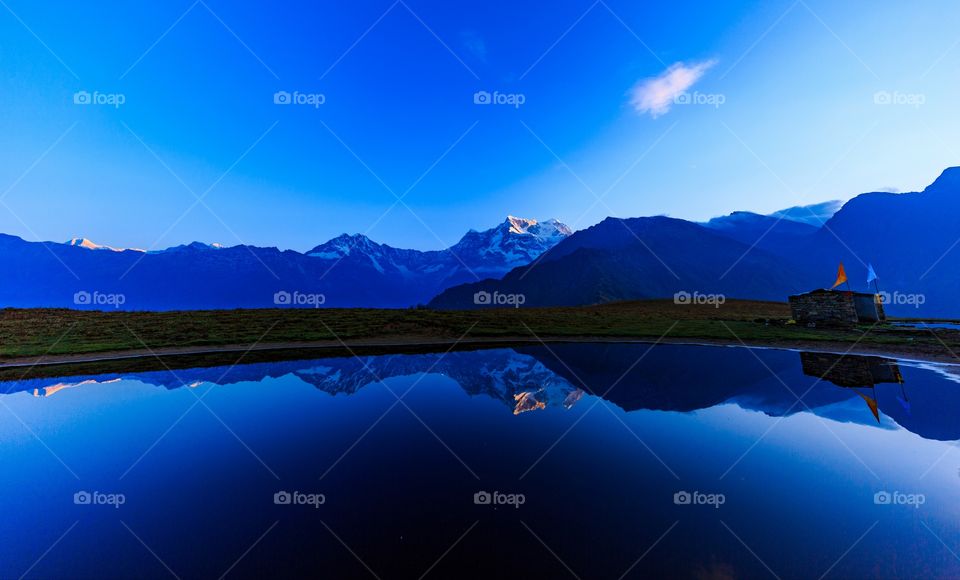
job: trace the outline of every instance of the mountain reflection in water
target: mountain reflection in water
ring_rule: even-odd
[[[523,347],[429,354],[314,359],[165,371],[94,375],[0,383],[4,393],[30,392],[39,397],[90,384],[133,380],[170,389],[210,384],[223,386],[291,375],[331,395],[350,395],[371,384],[391,378],[429,373],[451,377],[467,394],[488,396],[508,406],[515,415],[550,408],[571,409],[586,394],[601,397],[628,412],[642,409],[687,412],[732,403],[776,417],[808,412],[836,420],[893,427],[880,420],[885,416],[901,427],[926,438],[947,441],[960,439],[960,390],[936,388],[920,375],[913,385],[905,384],[901,364],[931,370],[952,382],[960,382],[960,371],[955,366],[900,362],[879,357],[810,352],[796,352],[777,350],[678,345],[649,346],[623,343],[559,344],[547,347]]]
[[[328,577],[445,578],[535,577],[630,578],[721,577],[762,578],[960,577],[956,525],[960,517],[955,441],[960,438],[960,367],[855,356],[718,346],[574,343],[429,354],[327,358],[0,382],[0,463],[6,467],[0,485],[0,577],[88,578],[238,577]],[[77,493],[123,494],[121,507],[77,502]],[[522,507],[477,502],[484,493],[524,496]],[[283,493],[325,497],[322,506],[277,502]],[[722,505],[677,499],[723,497]],[[172,359],[185,367],[197,359]]]

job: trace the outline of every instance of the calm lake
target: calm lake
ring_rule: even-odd
[[[193,578],[297,576],[341,578],[643,578],[791,578],[960,577],[960,367],[861,357],[728,347],[628,344],[558,344],[549,346],[426,354],[323,359],[0,383],[0,486],[0,578]]]

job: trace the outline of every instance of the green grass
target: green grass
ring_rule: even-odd
[[[494,309],[467,311],[348,309],[277,309],[167,312],[108,312],[59,309],[0,309],[0,361],[45,355],[51,356],[115,352],[128,350],[286,343],[345,342],[360,345],[363,341],[402,342],[457,339],[464,336],[472,339],[599,338],[657,339],[666,334],[673,339],[697,339],[755,343],[784,344],[815,342],[897,345],[919,352],[945,350],[939,340],[960,351],[960,332],[947,330],[938,333],[888,326],[876,327],[864,336],[864,329],[812,329],[789,323],[789,308],[782,303],[731,300],[718,308],[708,305],[676,305],[672,301],[654,300],[569,308]]]
[[[655,337],[667,331],[676,319],[680,321],[675,330],[682,333],[718,332],[722,327],[718,320],[744,320],[758,316],[785,319],[784,305],[768,303],[738,303],[722,308],[675,305],[671,302],[654,301],[580,308],[510,309],[463,311],[348,309],[281,309],[163,312],[108,312],[59,309],[7,309],[0,311],[0,358],[107,352],[144,348],[191,347],[298,342],[376,340],[454,339],[465,335],[474,338],[495,338],[540,335],[546,336]]]

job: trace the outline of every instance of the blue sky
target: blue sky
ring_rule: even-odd
[[[955,2],[728,2],[646,3],[617,0],[546,3],[403,1],[253,3],[216,0],[145,3],[2,0],[0,9],[0,232],[59,242],[80,235],[111,246],[159,248],[195,240],[268,245],[304,250],[343,232],[362,232],[390,245],[428,249],[453,244],[468,228],[489,228],[509,214],[539,218],[558,217],[579,230],[613,214],[621,217],[663,214],[696,220],[743,209],[763,212],[881,189],[915,190],[929,183],[947,166],[960,164],[960,33],[956,29],[960,8]],[[274,104],[277,91],[322,96],[323,104]],[[74,104],[78,91],[123,104]],[[476,92],[485,91],[511,103],[474,104]]]

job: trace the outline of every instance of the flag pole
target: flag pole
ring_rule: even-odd
[[[868,276],[867,278],[868,286],[870,281],[873,281],[877,296],[881,294],[880,293],[878,282],[879,277],[877,276],[875,271],[873,268],[872,264],[868,264]]]
[[[876,305],[878,316],[879,318],[880,309],[883,308],[883,296],[879,288],[878,281],[879,278],[873,268],[872,264],[868,264],[868,285],[871,277],[874,284],[875,292],[874,301]]]

